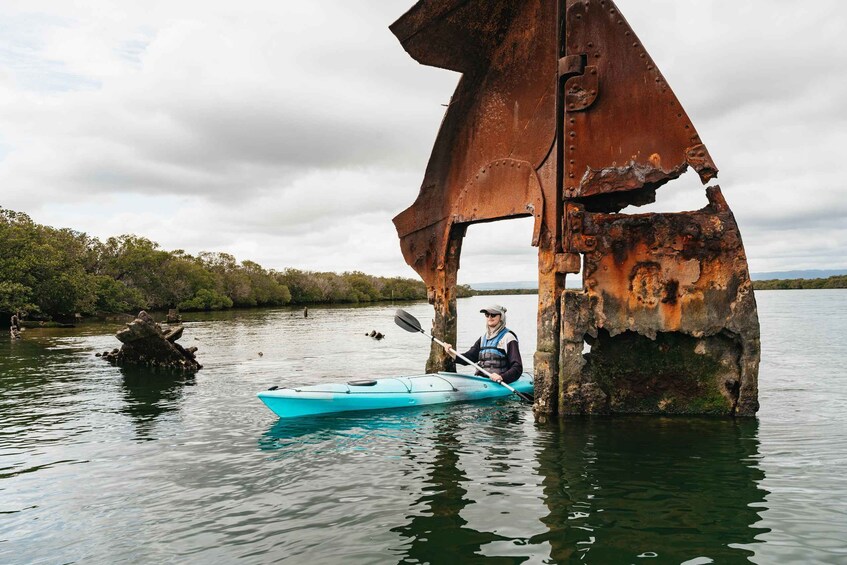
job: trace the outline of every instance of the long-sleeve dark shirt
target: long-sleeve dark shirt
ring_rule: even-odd
[[[507,355],[508,367],[505,372],[500,373],[505,383],[511,383],[517,380],[521,376],[523,369],[521,356],[517,339],[507,344]],[[464,355],[466,357],[475,363],[479,362],[479,357],[481,346],[481,337],[475,343]],[[455,360],[457,364],[466,365],[469,364],[457,356]],[[479,371],[476,374],[483,376]]]

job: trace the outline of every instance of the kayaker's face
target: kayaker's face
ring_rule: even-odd
[[[490,328],[496,327],[500,321],[500,314],[495,314],[485,313],[487,325]]]

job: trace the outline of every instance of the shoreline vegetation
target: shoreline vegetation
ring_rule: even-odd
[[[13,312],[24,312],[29,320],[71,321],[79,317],[132,313],[144,310],[162,311],[174,308],[184,311],[205,311],[238,308],[424,300],[427,296],[425,285],[421,280],[401,277],[378,277],[355,271],[341,273],[305,271],[299,269],[269,270],[252,261],[238,261],[228,253],[202,252],[193,257],[182,250],[164,251],[156,242],[134,235],[113,236],[103,242],[82,232],[36,224],[28,215],[0,207],[0,312],[3,324]],[[847,288],[847,275],[838,275],[823,279],[803,279],[754,281],[754,290]],[[458,285],[457,297],[503,294],[536,294],[538,289],[474,290],[468,285]]]
[[[141,310],[162,311],[174,308],[184,311],[203,311],[239,308],[418,300],[427,299],[423,281],[401,277],[378,277],[355,271],[342,273],[305,271],[299,269],[269,270],[252,261],[239,261],[228,253],[202,252],[193,257],[182,250],[166,251],[149,239],[133,235],[110,237],[104,242],[79,231],[36,224],[27,214],[0,208],[0,311],[5,317],[0,322],[5,323],[13,312],[24,312],[29,320],[70,321],[81,317],[126,313],[134,314]],[[462,284],[458,296],[469,296],[471,288]]]
[[[825,278],[803,279],[779,279],[759,280],[753,281],[754,290],[781,290],[804,289],[843,289],[847,288],[847,275],[835,275]]]

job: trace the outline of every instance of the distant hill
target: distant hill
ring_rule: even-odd
[[[793,280],[798,279],[823,279],[834,276],[847,274],[847,268],[840,269],[811,270],[799,270],[751,273],[751,279],[755,281],[768,280],[789,279]],[[484,291],[514,289],[537,289],[537,281],[504,281],[500,282],[472,283],[468,284],[473,290]],[[581,278],[577,276],[570,276],[567,282],[567,288],[579,288],[581,285]]]

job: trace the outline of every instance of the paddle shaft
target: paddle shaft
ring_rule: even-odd
[[[457,356],[489,378],[489,379],[494,375],[469,359],[451,347],[450,350],[454,352]],[[443,347],[447,344],[431,335],[427,334],[422,328],[419,332],[426,336]],[[520,393],[515,389],[506,383],[501,381],[498,384],[502,385],[513,393],[521,397]]]

